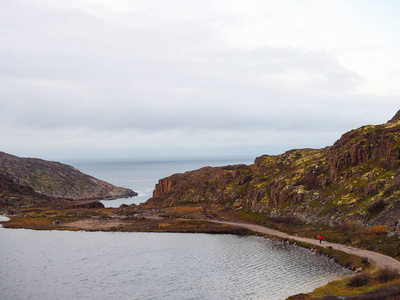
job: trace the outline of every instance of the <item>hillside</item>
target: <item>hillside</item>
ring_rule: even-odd
[[[157,206],[171,206],[179,204],[202,203],[222,204],[231,209],[255,212],[273,216],[295,216],[305,222],[335,225],[346,221],[366,225],[386,225],[390,231],[399,231],[400,199],[400,111],[386,124],[364,126],[346,133],[331,146],[321,149],[304,149],[290,150],[283,154],[275,156],[264,155],[255,159],[253,165],[240,165],[221,167],[205,167],[201,169],[171,176],[160,180],[156,186],[152,198],[146,203]]]
[[[23,158],[0,152],[0,173],[4,183],[0,194],[5,194],[5,186],[8,192],[11,186],[10,181],[14,184],[16,194],[20,191],[26,191],[30,188],[32,191],[45,196],[57,198],[67,198],[75,200],[94,200],[119,198],[136,196],[138,194],[129,189],[118,187],[111,184],[82,173],[78,170],[70,166],[64,164],[33,158]]]
[[[10,178],[4,175],[0,174],[0,205],[28,205],[45,202],[51,201],[51,197],[40,194],[35,192],[31,187],[20,185],[16,183]]]

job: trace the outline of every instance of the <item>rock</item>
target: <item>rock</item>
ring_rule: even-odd
[[[97,201],[75,201],[67,207],[75,209],[82,208],[103,208],[105,207],[101,202]]]
[[[61,198],[66,198],[76,200],[89,200],[112,199],[137,196],[137,193],[129,189],[118,187],[106,182],[87,175],[72,167],[61,163],[32,158],[20,158],[0,151],[0,174],[10,179],[17,185],[31,188],[36,192],[50,197]]]
[[[34,191],[31,187],[22,185],[15,182],[8,176],[0,174],[0,205],[4,205],[21,206],[28,206],[42,203],[52,201],[57,201],[56,198],[43,195]]]
[[[339,224],[347,220],[356,222],[360,225],[385,225],[392,231],[399,231],[399,218],[395,216],[399,213],[400,201],[398,194],[400,187],[400,111],[386,124],[365,126],[345,133],[331,146],[320,149],[294,149],[277,156],[263,155],[255,159],[254,164],[248,166],[242,165],[211,168],[207,167],[181,174],[176,174],[160,180],[154,189],[153,197],[146,203],[163,206],[196,203],[211,203],[220,204],[233,209],[238,208],[248,211],[262,213],[268,216],[298,216],[302,221],[310,223]],[[377,200],[384,197],[386,205],[384,209],[373,214],[364,211]],[[397,208],[391,211],[390,207]]]

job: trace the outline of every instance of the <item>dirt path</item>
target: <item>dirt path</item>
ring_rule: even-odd
[[[230,222],[224,221],[210,220],[208,221],[219,223],[226,224],[239,227],[248,229],[255,232],[258,232],[277,237],[286,239],[290,239],[298,242],[302,242],[314,245],[321,246],[326,248],[331,247],[334,249],[338,250],[354,255],[361,257],[366,257],[376,263],[376,268],[390,267],[399,271],[400,273],[400,262],[393,258],[376,252],[355,248],[350,246],[322,241],[321,245],[318,240],[290,235],[285,233],[268,228],[258,225],[253,224],[241,223]]]

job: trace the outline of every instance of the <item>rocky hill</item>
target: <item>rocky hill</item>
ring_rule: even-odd
[[[0,173],[0,206],[5,205],[30,205],[38,203],[47,202],[51,200],[51,197],[40,194],[35,192],[31,187],[25,186],[20,185],[16,183],[10,178]]]
[[[304,221],[312,223],[320,222],[333,225],[348,221],[365,225],[386,225],[390,231],[400,231],[399,219],[400,211],[400,111],[386,124],[365,126],[346,133],[332,146],[321,149],[306,149],[290,150],[283,154],[275,156],[264,155],[255,159],[254,164],[219,167],[207,167],[197,170],[170,176],[159,181],[148,204],[163,206],[190,203],[218,203],[237,210],[244,210],[261,213],[271,216],[295,216]]]
[[[9,184],[11,180],[17,192],[27,191],[27,189],[32,189],[32,191],[45,196],[59,198],[67,198],[75,200],[88,200],[111,199],[136,196],[138,194],[129,189],[118,187],[106,182],[82,173],[78,170],[70,166],[56,162],[47,161],[33,158],[23,158],[0,152],[0,174],[3,181],[3,188],[0,193],[4,192],[6,187],[9,189],[13,186]]]

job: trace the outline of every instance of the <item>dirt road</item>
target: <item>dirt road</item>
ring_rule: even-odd
[[[319,240],[289,235],[285,233],[268,228],[258,225],[253,224],[241,223],[230,222],[224,221],[210,220],[208,221],[215,222],[235,226],[248,229],[255,232],[263,233],[269,235],[274,236],[285,239],[290,239],[298,242],[302,242],[314,245],[321,246],[326,248],[331,247],[334,249],[338,250],[354,255],[361,257],[366,257],[376,263],[376,267],[379,268],[390,267],[399,271],[400,273],[400,262],[393,258],[379,253],[367,250],[360,249],[345,245],[341,244],[332,243],[324,241],[320,244]]]

